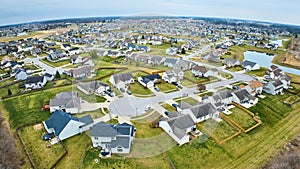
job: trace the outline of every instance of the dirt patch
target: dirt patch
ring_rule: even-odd
[[[293,140],[287,144],[281,149],[279,153],[272,157],[271,158],[268,162],[262,169],[299,169],[300,167],[300,134],[293,139]]]
[[[33,126],[33,127],[35,131],[40,130],[44,127],[43,126],[42,124],[37,124]]]

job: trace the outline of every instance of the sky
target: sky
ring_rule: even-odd
[[[105,0],[107,1],[101,0],[1,0],[0,11],[0,25],[4,25],[56,19],[88,17],[115,16],[126,16],[139,15],[145,13],[158,13],[163,15],[178,16],[191,16],[242,19],[265,21],[288,24],[300,25],[300,9],[300,0],[290,0],[286,1],[282,0]]]

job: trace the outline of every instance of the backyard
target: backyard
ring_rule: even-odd
[[[135,82],[134,84],[130,84],[130,89],[133,95],[140,96],[148,96],[154,94],[147,88],[146,88],[139,83],[140,82]]]
[[[46,134],[46,130],[45,132],[44,127],[42,124],[37,124],[39,125],[25,127],[19,131],[20,138],[21,138],[25,146],[25,147],[29,154],[36,168],[41,168],[45,169],[51,167],[65,152],[61,144],[56,144],[49,147],[47,147],[47,144],[51,144],[47,141],[42,140],[43,133],[44,134]]]
[[[64,60],[60,61],[52,62],[45,58],[46,59],[39,60],[41,61],[48,65],[52,67],[60,67],[65,65],[70,64],[70,60],[68,59],[69,60]]]
[[[241,109],[240,109],[236,107],[232,109],[229,110],[232,112],[230,115],[227,116],[239,125],[244,129],[246,130],[253,126],[257,123],[250,114],[249,114]]]

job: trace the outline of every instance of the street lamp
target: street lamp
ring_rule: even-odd
[[[137,109],[139,108],[136,108],[136,117],[137,115]]]

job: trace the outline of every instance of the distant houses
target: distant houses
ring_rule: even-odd
[[[259,70],[260,69],[260,65],[257,64],[257,63],[250,61],[246,60],[241,64],[243,68],[247,71]]]
[[[154,85],[161,82],[161,79],[160,75],[156,74],[151,74],[149,75],[138,77],[138,82],[143,86],[149,88],[154,87]]]
[[[95,94],[98,95],[104,95],[106,91],[109,91],[110,90],[110,86],[109,85],[99,81],[92,81],[90,82],[80,82],[77,84],[77,88],[81,91],[87,95]]]

